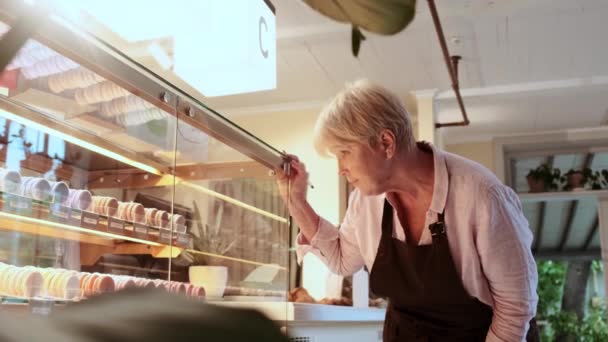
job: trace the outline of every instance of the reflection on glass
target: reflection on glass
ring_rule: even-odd
[[[59,13],[79,26],[88,28],[99,38],[118,48],[128,56],[199,99],[203,97],[220,96],[272,89],[276,88],[276,39],[275,16],[264,1],[237,0],[225,1],[204,1],[174,0],[171,6],[151,6],[144,0],[121,1],[117,0],[95,1],[57,0]],[[145,8],[145,15],[133,15],[141,12]]]

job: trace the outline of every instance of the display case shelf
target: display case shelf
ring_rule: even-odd
[[[138,255],[145,254],[160,258],[177,257],[184,251],[194,254],[199,254],[220,259],[258,266],[265,266],[283,271],[287,271],[285,267],[238,258],[185,248],[186,246],[178,246],[165,244],[158,242],[158,233],[151,233],[145,238],[134,236],[133,226],[126,228],[123,234],[119,234],[108,231],[107,224],[107,218],[101,217],[94,229],[63,222],[56,222],[49,219],[48,203],[34,200],[30,214],[20,214],[0,211],[0,230],[7,230],[39,236],[75,241],[88,245],[81,252],[81,264],[86,265],[93,265],[102,255],[110,253],[120,255]],[[0,200],[0,205],[4,206],[6,200]]]

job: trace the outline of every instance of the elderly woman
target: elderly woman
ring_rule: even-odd
[[[409,115],[396,95],[381,87],[365,81],[359,81],[340,92],[320,115],[315,132],[315,146],[321,154],[331,154],[337,159],[339,172],[357,189],[351,194],[347,214],[338,229],[316,214],[306,199],[308,175],[304,163],[290,155],[291,176],[278,172],[277,182],[291,214],[301,231],[297,240],[299,257],[308,252],[316,253],[333,272],[342,275],[351,275],[365,265],[370,271],[371,290],[376,294],[388,298],[389,303],[384,326],[384,341],[537,341],[538,333],[534,318],[537,304],[537,272],[531,249],[532,235],[516,194],[502,183],[489,171],[477,163],[443,151],[427,143],[417,143],[414,139]]]

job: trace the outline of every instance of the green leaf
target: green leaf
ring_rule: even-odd
[[[416,0],[302,0],[309,6],[320,13],[330,18],[339,22],[350,23],[353,28],[352,33],[352,52],[354,56],[358,55],[361,43],[365,38],[361,32],[360,29],[379,34],[386,35],[393,35],[399,33],[411,23],[415,16]]]
[[[352,50],[353,56],[358,57],[358,55],[362,41],[364,41],[366,38],[362,33],[358,27],[354,26],[352,27],[351,36]]]
[[[303,0],[307,5],[324,15],[339,22],[346,22],[370,32],[386,35],[393,35],[405,29],[411,22],[415,16],[416,0]]]

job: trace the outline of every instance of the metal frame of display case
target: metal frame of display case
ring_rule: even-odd
[[[46,10],[42,9],[33,10],[28,4],[19,0],[5,0],[0,3],[0,19],[11,25],[11,29],[7,34],[9,39],[0,40],[1,62],[6,65],[18,51],[28,38],[33,38],[134,94],[177,118],[271,169],[283,166],[284,155],[269,145],[261,141],[235,124],[174,85],[169,83],[154,73],[90,34],[78,33],[70,29],[67,23],[59,23],[57,18],[45,17]],[[5,66],[0,64],[0,69],[3,70]]]

